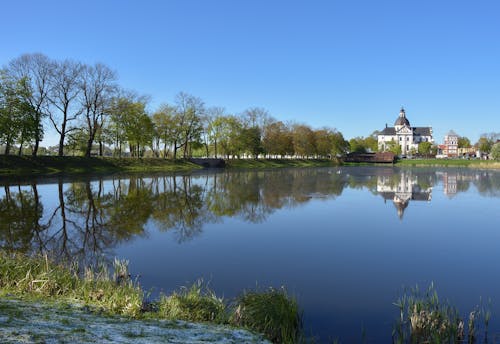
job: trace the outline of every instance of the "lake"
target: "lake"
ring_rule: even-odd
[[[338,338],[342,342],[390,342],[393,325],[400,313],[393,304],[407,287],[427,288],[433,282],[441,298],[458,307],[464,317],[482,300],[491,299],[492,318],[489,332],[500,333],[498,306],[500,301],[500,171],[493,170],[373,167],[357,167],[286,169],[250,171],[206,170],[184,175],[114,175],[101,177],[43,178],[13,182],[0,179],[0,246],[25,252],[46,252],[59,259],[77,259],[89,265],[103,257],[111,261],[114,257],[130,260],[130,271],[154,299],[160,292],[170,292],[202,278],[219,295],[232,299],[242,291],[284,286],[298,301],[304,312],[304,326],[307,335],[316,336],[320,342]]]

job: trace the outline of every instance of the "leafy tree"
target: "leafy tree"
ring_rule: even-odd
[[[349,140],[349,151],[352,153],[363,153],[367,152],[367,150],[365,146],[363,138],[359,137],[357,137]]]
[[[378,140],[377,138],[372,136],[369,136],[364,139],[364,145],[366,148],[368,150],[372,152],[377,152],[378,150]]]
[[[247,128],[241,128],[239,140],[242,148],[247,152],[248,152],[256,158],[258,157],[258,155],[264,151],[261,142],[261,132],[258,126],[255,126]]]
[[[393,153],[398,156],[401,155],[402,152],[401,147],[398,142],[392,140],[388,142],[387,143],[387,149],[388,151]]]
[[[295,154],[304,157],[312,156],[316,153],[315,140],[315,136],[313,130],[309,126],[305,125],[295,125],[293,128],[292,135]]]
[[[201,139],[201,134],[203,130],[202,121],[202,117],[205,112],[204,104],[201,99],[183,92],[180,92],[176,97],[176,112],[175,121],[178,127],[176,129],[176,137],[174,145],[174,158],[175,160],[178,148],[183,148],[184,158],[187,158],[190,153],[189,144],[192,142],[199,142]]]
[[[121,157],[121,147],[124,142],[129,142],[131,156],[142,157],[146,146],[152,146],[153,136],[153,123],[151,119],[147,114],[145,110],[147,100],[139,98],[132,94],[130,94],[114,99],[111,108],[111,115],[110,130],[113,134],[115,138],[115,143],[118,148]]]
[[[152,120],[155,127],[156,139],[163,143],[163,157],[166,158],[169,152],[169,147],[175,142],[176,134],[176,129],[177,129],[175,121],[176,111],[175,107],[171,106],[167,104],[162,104],[159,109],[153,116]]]
[[[418,146],[418,153],[423,156],[429,156],[431,153],[432,143],[428,142],[420,142]]]
[[[219,122],[218,126],[220,147],[223,153],[227,158],[230,156],[239,156],[243,152],[243,148],[240,139],[240,134],[243,127],[242,123],[237,117],[232,115],[223,116],[218,119]]]
[[[500,160],[500,142],[497,142],[492,146],[490,154],[491,154],[492,159],[496,160]]]
[[[342,134],[338,131],[334,130],[332,133],[330,138],[332,142],[332,149],[331,154],[337,156],[341,156],[346,154],[349,148],[349,142],[345,140]]]
[[[208,143],[213,145],[215,159],[218,155],[218,144],[222,136],[222,130],[224,122],[225,109],[221,107],[212,107],[207,110],[207,114],[205,117],[205,135],[208,141]],[[207,149],[207,157],[208,155],[208,146]]]
[[[44,132],[43,128],[42,121],[46,114],[44,110],[48,104],[48,95],[51,87],[50,82],[50,78],[53,71],[53,64],[48,57],[42,54],[25,54],[11,61],[8,66],[7,73],[16,80],[25,80],[22,84],[23,90],[20,94],[31,107],[33,114],[33,124],[34,144],[32,153],[35,157],[38,152],[39,145],[43,137]]]
[[[26,100],[27,96],[23,93],[28,91],[25,85],[27,81],[25,78],[18,80],[12,78],[4,71],[0,71],[0,143],[5,144],[5,154],[8,155],[12,146],[16,142],[20,143],[19,153],[21,155],[23,143],[27,141],[31,141],[35,136],[36,126],[34,122],[34,112],[32,107]]]
[[[332,141],[330,138],[331,135],[330,130],[326,129],[322,129],[316,130],[314,131],[315,141],[316,153],[321,156],[325,157],[330,155],[332,151]]]
[[[460,137],[458,140],[458,148],[469,148],[471,147],[471,143],[469,139],[466,137]]]
[[[484,137],[480,137],[476,145],[481,152],[488,153],[490,152],[492,145],[492,143],[488,138]]]
[[[284,123],[280,121],[281,122],[272,122],[266,125],[264,129],[264,134],[263,138],[262,143],[264,150],[267,154],[280,155],[285,155],[293,153],[293,138],[290,130]]]

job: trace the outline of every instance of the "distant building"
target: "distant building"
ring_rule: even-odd
[[[439,146],[442,150],[442,154],[448,157],[458,157],[458,143],[459,135],[457,134],[452,130],[444,137],[444,144]]]
[[[432,127],[411,127],[410,123],[406,116],[404,108],[401,108],[399,115],[394,124],[394,127],[390,127],[386,126],[378,135],[378,144],[379,150],[384,151],[389,150],[392,144],[391,141],[397,143],[401,148],[401,155],[407,155],[413,152],[417,152],[419,143],[424,142],[434,142],[432,134]]]

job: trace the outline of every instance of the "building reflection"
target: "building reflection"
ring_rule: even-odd
[[[398,217],[402,220],[405,210],[411,201],[430,201],[432,197],[432,186],[427,183],[419,183],[419,176],[409,171],[392,171],[388,174],[379,175],[377,179],[377,192],[384,198],[384,202],[388,201],[392,201],[397,211]]]

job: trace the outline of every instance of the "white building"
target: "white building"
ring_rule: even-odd
[[[406,116],[404,108],[401,108],[399,115],[394,124],[394,127],[390,127],[386,126],[378,135],[378,146],[380,151],[384,151],[389,150],[393,141],[401,147],[401,154],[406,155],[413,151],[418,152],[418,144],[421,142],[434,142],[432,135],[432,127],[411,127],[410,123]]]
[[[457,157],[458,155],[458,145],[459,135],[457,134],[452,130],[446,134],[444,138],[444,145],[443,154],[447,156],[448,157]]]

